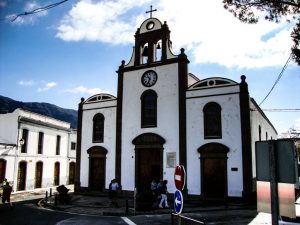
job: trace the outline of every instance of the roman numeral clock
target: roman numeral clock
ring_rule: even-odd
[[[142,84],[146,87],[150,87],[154,85],[157,81],[157,74],[156,72],[152,70],[149,70],[147,71],[142,75],[141,80]]]

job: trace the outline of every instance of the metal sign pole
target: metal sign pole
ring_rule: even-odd
[[[271,209],[272,221],[272,225],[278,225],[279,213],[278,191],[277,182],[277,177],[276,154],[276,148],[275,141],[273,140],[271,141],[269,141],[269,152],[270,174],[270,178],[271,198]]]

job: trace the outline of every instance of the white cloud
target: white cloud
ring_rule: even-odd
[[[75,88],[65,90],[65,92],[67,92],[77,94],[77,93],[82,94],[86,94],[93,95],[102,93],[106,93],[110,94],[110,92],[108,91],[104,91],[99,88],[88,88],[84,86],[80,86],[76,87],[73,87]]]
[[[223,3],[219,0],[204,1],[192,0],[159,0],[155,3],[158,11],[153,14],[162,21],[167,21],[171,32],[171,39],[173,43],[174,51],[178,53],[181,47],[186,48],[194,57],[194,63],[214,63],[228,67],[250,68],[270,66],[282,66],[288,57],[292,43],[290,36],[290,30],[282,24],[277,24],[262,20],[260,23],[253,25],[242,23],[231,14],[223,8]],[[56,36],[66,41],[78,41],[83,40],[94,41],[98,41],[115,44],[126,44],[134,42],[134,33],[146,16],[144,12],[148,7],[149,0],[142,0],[138,1],[130,0],[109,0],[99,1],[81,0],[76,4],[61,21]],[[133,13],[136,11],[141,13]]]
[[[46,83],[44,87],[40,88],[37,89],[38,92],[48,91],[50,89],[58,85],[57,84],[56,82],[48,82],[50,83]]]
[[[107,0],[94,2],[87,0],[82,0],[75,4],[61,22],[58,28],[57,27],[58,32],[56,36],[66,41],[78,41],[82,40],[95,41],[99,41],[116,44],[124,44],[133,42],[132,38],[136,28],[136,15],[125,17],[124,16],[128,11],[135,7],[138,7],[147,3],[151,0]]]
[[[24,86],[30,86],[34,85],[34,81],[30,80],[26,81],[27,80],[22,80],[18,82],[19,85]]]

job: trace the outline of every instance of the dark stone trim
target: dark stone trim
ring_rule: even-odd
[[[136,70],[147,69],[154,68],[160,66],[176,63],[179,61],[178,57],[174,58],[167,59],[166,61],[158,61],[146,64],[142,64],[137,66],[133,66],[125,67],[121,70],[124,72],[134,71]]]
[[[144,148],[139,146],[148,146],[152,147],[153,145],[157,145],[161,146],[166,142],[164,138],[157,134],[153,133],[143,133],[136,137],[132,140],[132,144],[134,144],[136,149],[139,148]]]
[[[186,173],[187,171],[187,160],[186,139],[186,92],[188,85],[188,79],[187,81],[188,73],[188,66],[189,60],[188,60],[183,48],[182,47],[181,52],[181,53],[178,58],[179,59],[178,68],[178,88],[179,114],[179,146],[179,163],[185,167]]]
[[[233,92],[231,93],[218,94],[212,95],[207,95],[199,96],[187,97],[186,99],[201,98],[210,97],[219,96],[230,95],[239,94],[239,92]],[[195,90],[187,90],[190,91],[197,91]]]
[[[87,109],[83,109],[83,111],[87,111],[91,110],[100,109],[112,108],[116,108],[118,106],[108,106],[106,107],[102,107]]]
[[[92,102],[85,102],[84,105],[92,104],[99,103],[108,102],[112,101],[116,101],[117,100],[115,97],[114,99],[110,99],[98,101]]]
[[[122,144],[122,118],[123,98],[123,84],[124,68],[125,62],[123,59],[122,62],[120,66],[119,65],[119,70],[117,71],[118,75],[118,81],[117,100],[117,106],[116,125],[116,149],[115,168],[115,178],[120,181],[119,182],[121,186],[122,181],[121,172]]]
[[[88,157],[106,157],[106,155],[108,152],[109,151],[105,148],[101,146],[94,146],[90,147],[87,151],[87,152],[90,156]]]
[[[83,109],[84,98],[81,98],[81,101],[78,106],[78,117],[77,132],[77,136],[76,155],[76,168],[75,179],[74,190],[75,192],[80,191],[80,184],[81,186],[80,178],[81,160],[81,150],[82,132],[82,118],[83,112],[82,107]]]
[[[240,103],[241,125],[241,134],[242,150],[242,154],[243,176],[243,196],[246,200],[247,199],[251,196],[252,188],[252,158],[251,137],[251,133],[250,110],[250,99],[248,89],[248,85],[245,80],[246,80],[246,76],[242,75],[241,77],[240,90]]]
[[[209,89],[224,88],[237,86],[240,84],[233,84],[221,86],[222,85],[218,86],[213,86],[197,87],[193,87],[194,83],[193,85],[191,85],[187,91],[191,91],[204,90]]]

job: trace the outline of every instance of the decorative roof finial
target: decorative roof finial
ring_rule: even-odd
[[[150,10],[148,11],[146,11],[146,13],[150,13],[150,18],[152,18],[152,12],[154,12],[158,10],[156,9],[152,10],[152,5],[150,5]]]

